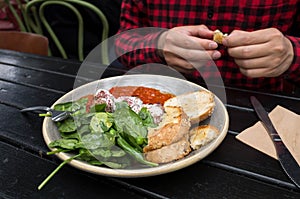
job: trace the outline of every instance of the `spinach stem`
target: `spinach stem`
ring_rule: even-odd
[[[39,116],[42,117],[50,117],[52,115],[49,113],[40,113]]]
[[[51,155],[62,152],[68,152],[72,150],[58,149],[56,150],[52,150],[54,151],[47,152],[47,155]]]
[[[38,186],[38,190],[41,190],[48,181],[61,169],[64,165],[68,163],[72,160],[80,156],[82,154],[78,154],[74,156],[68,159],[67,159],[60,164],[54,171],[53,170],[49,176],[48,174],[48,177]]]
[[[154,167],[154,166],[158,166],[158,164],[153,162],[148,162],[150,161],[145,160],[141,152],[136,151],[125,139],[120,136],[117,138],[117,142],[120,147],[125,151],[131,155],[139,162],[143,164],[147,164],[146,165]]]

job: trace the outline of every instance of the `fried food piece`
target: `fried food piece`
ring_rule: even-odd
[[[213,40],[219,44],[222,44],[222,40],[229,35],[225,34],[224,34],[219,30],[215,30],[214,33]]]

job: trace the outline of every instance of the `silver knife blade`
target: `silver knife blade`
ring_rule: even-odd
[[[253,96],[252,97],[251,95],[250,100],[255,111],[258,116],[262,122],[264,126],[272,140],[275,147],[278,159],[283,169],[288,176],[297,187],[300,188],[300,168],[298,164],[289,151],[282,141],[278,133],[274,127],[268,115],[268,114],[260,102]]]

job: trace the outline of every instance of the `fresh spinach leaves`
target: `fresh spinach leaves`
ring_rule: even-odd
[[[158,166],[158,164],[147,161],[143,158],[142,149],[147,143],[147,128],[156,126],[150,113],[146,108],[142,108],[138,114],[133,111],[126,102],[120,102],[116,103],[116,108],[113,113],[105,112],[106,104],[97,104],[90,107],[87,112],[88,97],[72,102],[68,102],[54,105],[54,110],[73,111],[72,117],[60,122],[55,123],[61,135],[61,139],[55,140],[49,144],[49,148],[57,148],[47,154],[52,154],[62,152],[69,152],[75,155],[66,160],[58,166],[58,168],[51,173],[39,187],[40,190],[52,176],[65,164],[69,162],[73,159],[81,160],[97,166],[104,166],[115,169],[142,166]]]

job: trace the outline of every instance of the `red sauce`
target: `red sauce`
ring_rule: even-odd
[[[90,111],[91,106],[94,104],[94,95],[88,95],[81,98],[87,98],[88,100],[86,104],[86,112],[89,113]]]
[[[113,87],[109,90],[112,95],[117,98],[117,97],[124,96],[131,96],[138,97],[144,102],[142,103],[150,104],[154,104],[158,103],[163,105],[165,101],[171,98],[176,96],[170,93],[163,93],[161,92],[157,89],[139,86],[122,86],[120,87]]]

